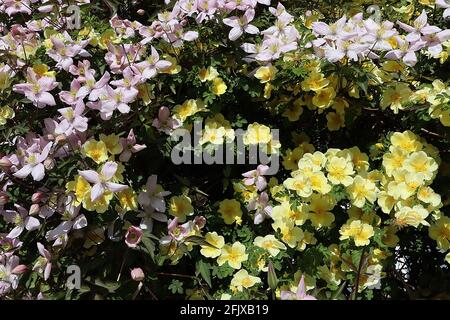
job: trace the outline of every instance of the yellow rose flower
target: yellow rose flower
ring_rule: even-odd
[[[221,254],[221,250],[225,244],[223,236],[219,236],[216,232],[208,232],[205,236],[205,241],[212,245],[214,247],[208,246],[203,246],[202,244],[200,252],[204,257],[212,258],[216,258]]]
[[[237,200],[233,199],[227,199],[220,202],[220,203],[218,212],[221,213],[223,219],[226,224],[231,224],[236,221],[242,217],[242,212],[240,204]]]
[[[221,251],[221,255],[218,257],[217,262],[220,267],[222,265],[227,262],[229,266],[235,269],[240,269],[242,265],[242,262],[247,261],[248,258],[248,254],[246,254],[246,247],[239,242],[235,242],[232,246],[228,245],[223,246]]]
[[[169,200],[168,211],[172,216],[177,217],[179,222],[182,223],[186,221],[186,217],[194,214],[194,209],[191,203],[191,199],[188,197],[184,195],[179,195],[181,196],[174,196]]]
[[[102,163],[108,160],[108,156],[106,144],[102,141],[97,141],[92,139],[84,143],[82,150],[85,155],[93,160],[98,164]]]
[[[230,286],[238,291],[243,291],[243,287],[247,289],[253,287],[256,283],[261,283],[261,279],[258,277],[253,276],[249,275],[247,271],[243,269],[241,269],[232,278]]]

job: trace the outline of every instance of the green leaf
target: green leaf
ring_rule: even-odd
[[[142,242],[144,245],[145,249],[144,251],[148,253],[154,262],[155,260],[155,251],[156,247],[153,241],[149,238],[147,236],[143,236],[142,238]]]
[[[197,273],[198,271],[202,277],[210,287],[212,287],[211,280],[211,278],[210,265],[202,260],[201,260],[199,261],[198,261],[196,269],[197,269]]]
[[[173,294],[180,293],[178,294],[183,294],[184,290],[183,287],[183,283],[180,281],[175,279],[174,278],[168,288]]]

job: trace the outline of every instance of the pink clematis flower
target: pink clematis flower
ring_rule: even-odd
[[[45,281],[49,278],[52,267],[52,262],[51,264],[52,256],[48,250],[39,242],[37,242],[37,244],[38,250],[41,256],[42,257],[39,257],[37,261],[33,267],[33,271],[44,274],[44,279]]]
[[[27,73],[27,83],[17,84],[13,86],[13,91],[23,94],[30,100],[31,100],[33,104],[39,108],[43,108],[48,105],[52,106],[56,105],[55,98],[48,92],[57,87],[58,84],[53,78],[45,76],[39,78],[33,70],[32,68],[28,68]]]
[[[86,97],[88,93],[86,89],[80,92],[81,87],[82,87],[80,82],[76,79],[74,79],[71,83],[70,87],[70,91],[62,91],[58,93],[60,100],[67,104],[72,106],[77,104],[81,101]]]
[[[153,227],[153,220],[155,220],[161,222],[167,222],[167,216],[164,214],[154,210],[153,207],[149,206],[145,206],[144,211],[140,211],[140,212],[137,216],[141,218],[141,223],[140,221],[139,227],[143,230],[147,230],[152,231]]]
[[[125,242],[129,248],[136,248],[141,241],[142,237],[142,230],[138,227],[133,226],[129,227],[125,236]]]
[[[259,30],[256,26],[249,24],[254,18],[255,14],[255,10],[249,8],[242,17],[237,17],[235,16],[228,18],[223,19],[223,23],[233,28],[229,31],[229,38],[231,41],[235,41],[245,33],[254,34],[258,34]]]
[[[138,91],[129,91],[122,87],[114,89],[108,85],[104,91],[104,96],[101,97],[100,104],[100,111],[102,119],[107,120],[111,118],[115,110],[119,110],[120,113],[129,113],[130,109],[129,104],[135,100],[137,96]]]
[[[10,16],[20,13],[30,14],[32,13],[30,1],[28,0],[5,0],[3,1],[2,1],[5,8],[5,13],[9,15]]]
[[[6,222],[10,223],[16,226],[11,230],[7,236],[9,238],[14,239],[20,236],[24,230],[32,231],[37,229],[41,225],[38,219],[29,215],[28,211],[20,205],[14,204],[17,211],[13,210],[6,210],[0,213],[4,218]]]
[[[95,201],[103,195],[105,191],[118,192],[122,191],[128,188],[128,186],[116,183],[111,182],[117,170],[118,165],[114,162],[109,161],[104,164],[101,170],[100,174],[95,171],[91,170],[78,171],[80,175],[84,178],[89,182],[94,184],[91,191],[91,201]]]
[[[251,211],[255,210],[254,223],[255,224],[261,224],[266,218],[271,216],[272,208],[268,203],[269,199],[268,195],[266,192],[262,192],[257,198],[252,199],[249,203],[247,207],[248,210]]]
[[[64,134],[69,137],[75,130],[79,132],[85,132],[88,127],[88,118],[82,116],[85,108],[83,103],[79,103],[75,108],[69,107],[56,110],[61,114],[62,121],[56,126],[55,131],[56,134]]]
[[[123,150],[118,159],[122,162],[126,162],[130,159],[132,154],[140,151],[146,148],[146,145],[136,144],[136,138],[132,128],[127,137],[128,138],[120,138],[120,142],[123,148]]]
[[[450,17],[450,1],[448,0],[436,0],[436,6],[440,8],[444,8],[445,9],[443,13],[443,18],[446,19],[449,17]]]
[[[156,76],[158,72],[164,71],[172,65],[172,63],[168,61],[164,60],[160,60],[159,54],[154,47],[151,47],[151,55],[147,57],[147,59],[141,62],[135,64],[131,67],[133,71],[141,75],[143,79],[147,80],[152,78]]]
[[[261,191],[265,189],[267,185],[267,182],[264,176],[267,172],[269,169],[269,167],[265,165],[258,165],[257,169],[246,172],[247,173],[241,174],[247,179],[244,179],[244,184],[248,186],[252,185],[256,185],[257,189]]]
[[[47,241],[54,241],[53,246],[65,246],[67,242],[68,238],[68,233],[72,230],[78,230],[83,228],[87,226],[87,220],[84,214],[80,214],[80,210],[81,206],[74,206],[74,200],[72,196],[68,196],[65,201],[62,210],[64,213],[61,218],[62,222],[55,228],[51,230],[46,233],[45,237]]]
[[[115,80],[110,82],[110,84],[116,87],[120,87],[123,88],[126,94],[132,94],[130,95],[136,94],[136,95],[140,92],[135,88],[138,84],[142,83],[141,78],[141,77],[134,73],[130,67],[128,67],[124,69],[123,74],[123,78],[119,80]]]
[[[318,300],[315,297],[306,293],[306,288],[304,279],[304,275],[302,275],[296,292],[286,291],[281,291],[280,296],[281,300]]]
[[[159,109],[158,116],[158,118],[155,118],[152,123],[152,126],[156,128],[158,131],[163,132],[167,134],[171,134],[173,130],[181,126],[178,120],[171,117],[170,116],[170,110],[166,107],[164,106]]]
[[[170,191],[164,191],[161,186],[157,182],[157,175],[151,175],[146,182],[145,191],[140,192],[138,199],[139,204],[143,207],[150,207],[160,212],[165,212],[166,208],[164,197],[170,195]]]
[[[64,32],[63,34],[66,39],[65,42],[56,36],[52,36],[50,39],[52,43],[52,49],[48,50],[47,55],[57,62],[56,67],[68,71],[71,65],[73,65],[73,58],[80,55],[85,57],[89,55],[87,51],[83,49],[83,46],[87,45],[87,42],[80,44],[73,43],[73,41],[68,33]]]
[[[43,163],[47,158],[49,154],[51,148],[53,144],[52,142],[49,142],[43,149],[41,153],[34,152],[29,155],[25,159],[25,165],[18,171],[13,174],[15,176],[22,179],[26,178],[30,173],[35,181],[40,181],[44,178],[45,174],[45,168]]]
[[[407,65],[412,67],[418,62],[417,57],[415,52],[419,50],[425,46],[425,42],[420,42],[422,41],[417,42],[412,45],[402,38],[397,36],[396,38],[397,44],[397,49],[393,50],[387,52],[385,56],[386,59],[395,60],[400,60]]]
[[[93,101],[98,100],[100,96],[104,93],[105,88],[108,83],[110,79],[110,74],[107,72],[105,72],[99,81],[96,81],[94,77],[94,71],[89,70],[85,74],[85,86],[81,87],[78,93],[77,92],[77,97],[84,97],[89,94],[88,100]]]
[[[19,257],[11,254],[0,254],[0,297],[8,293],[13,290],[17,289],[19,281],[19,275],[24,273],[28,268],[24,265],[19,265]]]
[[[435,33],[441,31],[441,29],[435,26],[430,26],[428,23],[428,19],[426,11],[422,9],[422,13],[413,21],[413,27],[398,20],[397,23],[401,28],[409,33],[404,39],[410,42],[414,42],[420,40],[421,34],[425,35]]]

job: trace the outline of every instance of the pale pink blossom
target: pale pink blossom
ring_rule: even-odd
[[[285,291],[285,290],[281,291],[280,296],[281,300],[318,300],[315,297],[306,293],[306,287],[304,278],[303,274],[298,285],[297,290],[296,292],[289,291]]]
[[[129,248],[136,248],[141,241],[142,237],[142,230],[138,227],[133,226],[129,227],[125,236],[125,242]]]
[[[23,207],[15,203],[15,207],[17,211],[13,210],[6,210],[0,211],[0,213],[4,218],[6,222],[16,225],[8,234],[7,237],[13,239],[19,237],[25,229],[29,231],[35,230],[40,227],[40,223],[38,219],[29,215],[29,212]]]
[[[147,145],[143,144],[137,144],[136,141],[136,137],[133,131],[133,129],[131,129],[127,137],[128,138],[120,138],[120,142],[123,148],[123,150],[118,159],[122,162],[128,162],[131,157],[131,155],[145,149]]]
[[[45,174],[45,168],[43,163],[47,158],[49,154],[51,148],[53,144],[52,142],[49,142],[43,149],[41,153],[33,152],[26,156],[24,161],[25,165],[18,171],[14,173],[14,177],[15,176],[22,179],[26,178],[30,173],[35,181],[40,181],[44,178]]]
[[[233,17],[223,19],[223,23],[233,28],[229,31],[229,38],[232,42],[236,40],[243,35],[243,33],[255,34],[259,34],[259,29],[255,26],[249,23],[254,19],[255,15],[255,10],[249,8],[242,17],[233,16]]]
[[[37,242],[37,244],[38,250],[41,256],[34,265],[33,267],[33,271],[43,274],[45,282],[49,278],[52,267],[52,256],[48,250],[39,242]]]
[[[90,170],[78,171],[80,175],[84,178],[89,182],[93,184],[91,191],[91,201],[95,201],[103,195],[107,191],[115,192],[119,192],[124,190],[128,188],[128,186],[112,182],[111,181],[116,173],[118,165],[114,162],[108,160],[103,166],[99,174],[97,171]]]

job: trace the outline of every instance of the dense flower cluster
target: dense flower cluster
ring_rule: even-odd
[[[110,295],[118,299],[179,296],[192,299],[301,299],[388,298],[410,294],[412,286],[420,292],[415,276],[423,274],[412,267],[398,268],[399,262],[430,264],[443,273],[450,263],[449,177],[450,173],[450,95],[447,58],[450,52],[450,29],[446,29],[450,6],[447,0],[410,2],[402,7],[385,0],[376,17],[366,10],[367,1],[348,1],[338,10],[327,2],[312,11],[307,4],[264,0],[178,0],[156,5],[151,1],[124,1],[129,5],[120,9],[110,1],[75,0],[80,16],[70,16],[71,8],[65,1],[29,0],[4,0],[0,6],[0,298],[60,299],[99,298]],[[221,146],[237,143],[234,155],[262,146],[265,156],[280,156],[280,170],[274,175],[267,163],[244,157],[244,162],[176,165],[171,159],[180,131],[194,134],[198,121],[203,121],[197,147],[187,148],[189,153],[217,154]],[[82,271],[81,288],[67,292],[65,277],[70,265],[78,265]],[[79,28],[71,27],[75,18],[82,19]],[[243,129],[241,151],[237,129]]]

